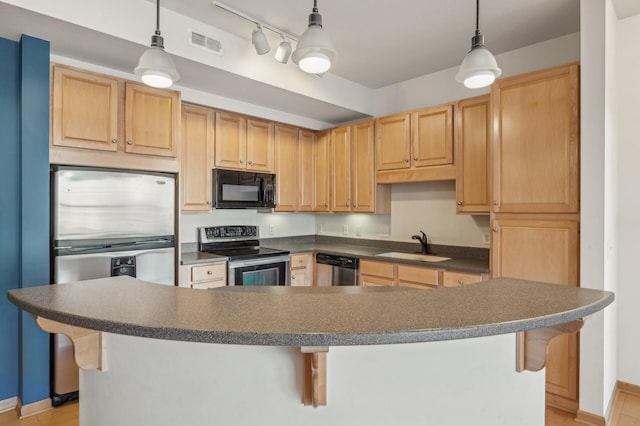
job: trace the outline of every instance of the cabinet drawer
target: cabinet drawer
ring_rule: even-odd
[[[360,260],[360,274],[368,275],[372,275],[389,278],[392,281],[394,276],[393,269],[394,264],[390,262],[380,262],[365,260]]]
[[[387,278],[374,276],[364,275],[360,274],[358,281],[358,286],[392,286],[393,284],[392,280]]]
[[[483,280],[481,274],[468,273],[451,271],[443,271],[443,286],[446,287],[458,287],[456,286],[475,284],[480,282]]]
[[[402,265],[397,265],[397,277],[399,285],[411,283],[421,284],[433,286],[438,286],[438,270],[429,268],[417,267]]]
[[[311,255],[307,254],[297,254],[295,255],[291,255],[291,259],[290,264],[291,269],[302,268],[306,268],[310,263],[311,259]]]
[[[220,263],[212,264],[200,266],[193,266],[191,269],[191,282],[223,280],[226,281],[226,262],[222,262]]]
[[[210,281],[206,281],[195,283],[191,285],[191,288],[196,289],[207,289],[226,286],[226,280],[222,279],[217,279],[219,280]]]

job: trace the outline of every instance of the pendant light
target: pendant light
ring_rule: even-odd
[[[157,0],[156,27],[155,34],[152,35],[150,48],[145,51],[140,58],[138,65],[134,70],[134,73],[139,76],[144,83],[150,86],[160,88],[166,88],[171,86],[175,81],[179,80],[180,76],[176,69],[175,64],[172,58],[164,49],[164,45],[160,30],[160,0]]]
[[[491,52],[484,47],[484,39],[479,30],[479,0],[476,0],[476,26],[475,35],[472,39],[472,44],[471,49],[464,58],[455,77],[457,81],[462,83],[469,88],[481,88],[491,85],[501,74],[501,69],[497,66],[497,62]]]
[[[303,71],[313,74],[321,74],[327,72],[337,57],[337,53],[333,45],[322,27],[322,18],[318,11],[317,4],[317,0],[314,0],[314,6],[310,15],[308,29],[303,33],[298,42],[296,50],[293,52],[292,59]]]

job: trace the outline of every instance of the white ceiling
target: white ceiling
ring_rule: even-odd
[[[360,0],[318,0],[318,7],[323,19],[323,26],[338,51],[339,56],[330,73],[375,89],[459,65],[470,45],[475,27],[475,0],[398,0],[390,1]],[[485,0],[480,2],[480,26],[487,47],[494,55],[579,31],[579,0]],[[256,19],[293,35],[302,35],[308,24],[308,17],[313,5],[313,0],[222,0],[220,1]],[[248,39],[256,25],[216,7],[207,0],[161,0],[163,7]],[[274,49],[279,38],[273,34]]]
[[[442,70],[458,66],[469,47],[475,24],[475,0],[396,0],[392,2],[376,0],[317,0],[324,26],[340,55],[329,73],[370,89],[375,89]],[[114,33],[108,34],[85,27],[82,22],[71,23],[29,10],[26,5],[41,5],[37,0],[0,2],[0,37],[15,40],[23,33],[50,40],[53,54],[130,74],[145,46]],[[181,75],[180,86],[196,89],[219,96],[323,122],[335,124],[366,117],[362,109],[297,92],[189,59],[175,56]],[[482,0],[480,6],[480,26],[487,48],[497,54],[580,31],[580,0]],[[228,5],[270,25],[299,36],[306,28],[308,17],[313,4],[313,0],[220,0]],[[161,6],[247,40],[247,47],[254,25],[211,5],[210,0],[161,0]],[[640,0],[612,0],[618,17],[622,19],[640,13]],[[280,39],[268,32],[274,49]],[[172,22],[161,21],[161,29],[170,26]],[[78,2],[65,0],[66,8]],[[145,44],[149,33],[144,25]],[[246,53],[254,56],[250,48]]]

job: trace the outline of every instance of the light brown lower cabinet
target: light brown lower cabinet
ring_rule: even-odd
[[[313,255],[310,253],[304,253],[298,254],[291,255],[290,268],[291,279],[290,284],[292,286],[313,286]]]
[[[436,269],[398,264],[395,266],[396,270],[396,285],[423,289],[434,289],[438,287],[440,271]]]
[[[450,287],[473,284],[483,281],[486,277],[482,274],[444,270],[436,268],[395,263],[391,262],[364,259],[360,261],[358,285],[363,286],[402,286],[423,289],[434,289],[440,287]]]
[[[442,287],[455,287],[474,284],[482,282],[486,278],[481,274],[453,271],[445,270],[447,271],[443,271],[442,278]]]
[[[227,266],[226,262],[216,262],[218,263],[191,265],[182,265],[180,268],[180,287],[184,287],[196,289],[205,289],[226,286],[227,276]]]
[[[579,250],[579,224],[578,215],[495,214],[492,223],[493,236],[492,247],[492,277],[507,277],[532,280],[561,285],[578,286]],[[578,411],[578,360],[579,334],[558,336],[550,341],[547,354],[546,375],[546,389],[547,403],[569,411]]]
[[[366,260],[360,260],[358,283],[359,286],[390,286],[394,285],[394,264],[390,262],[385,262]]]

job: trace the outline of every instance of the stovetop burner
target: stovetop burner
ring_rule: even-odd
[[[290,253],[289,251],[269,248],[259,246],[258,233],[258,226],[236,225],[230,226],[202,227],[198,229],[199,251],[220,255],[228,257],[230,261],[244,259],[242,260],[264,257],[286,255]]]

